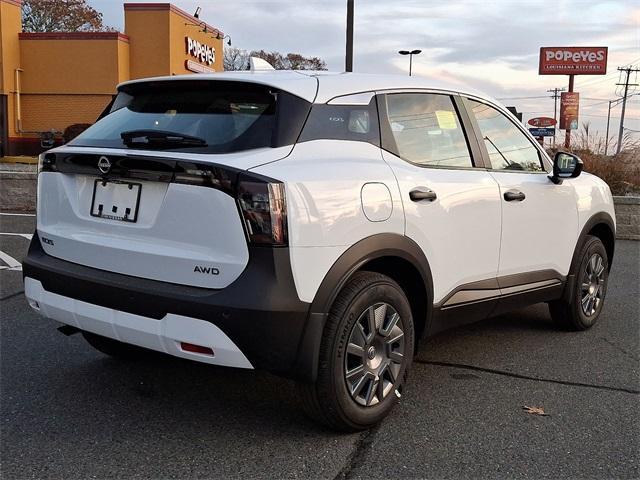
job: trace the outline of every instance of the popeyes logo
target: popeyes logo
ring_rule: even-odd
[[[606,74],[608,47],[542,47],[540,50],[539,74],[562,74],[566,75],[585,74]]]
[[[201,43],[188,37],[185,37],[186,46],[186,50],[187,54],[197,59],[201,62],[211,66],[215,61],[215,48]]]

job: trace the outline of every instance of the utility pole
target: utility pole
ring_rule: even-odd
[[[618,140],[616,154],[619,154],[622,148],[622,143],[624,127],[624,122],[625,112],[629,86],[638,86],[638,84],[629,84],[630,77],[632,72],[637,73],[640,69],[631,67],[631,65],[627,67],[618,67],[617,69],[618,71],[626,73],[626,78],[624,83],[617,83],[616,85],[620,86],[624,86],[624,93],[622,97],[622,106]]]
[[[353,72],[353,44],[354,22],[354,0],[347,0],[347,14],[346,37],[346,45],[345,68],[346,72]]]
[[[556,120],[556,125],[554,125],[554,131],[557,131],[557,101],[560,97],[560,92],[564,92],[565,88],[564,87],[560,88],[556,88],[548,90],[546,91],[549,93],[553,93],[552,97],[550,97],[554,99],[554,120]],[[555,150],[556,139],[556,135],[554,132],[553,143],[553,147]]]

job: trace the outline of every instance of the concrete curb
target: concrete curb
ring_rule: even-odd
[[[640,240],[640,196],[613,196],[614,201],[616,218],[617,238],[628,240]]]
[[[6,163],[0,164],[0,209],[4,212],[14,212],[31,213],[35,211],[37,184],[37,171],[35,165],[31,165]]]
[[[0,158],[0,162],[7,164],[29,164],[33,165],[38,163],[38,157],[26,156],[5,156]]]

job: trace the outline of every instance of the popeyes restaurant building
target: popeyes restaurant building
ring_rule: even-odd
[[[63,142],[63,134],[71,125],[92,124],[110,102],[118,83],[144,77],[219,71],[223,71],[223,33],[214,27],[168,3],[137,3],[124,5],[125,27],[123,32],[23,33],[21,25],[21,0],[0,0],[0,156],[38,154],[50,145],[52,135],[55,145]]]

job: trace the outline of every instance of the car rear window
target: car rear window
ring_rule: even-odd
[[[125,132],[172,133],[173,143],[155,143],[153,147],[178,151],[205,153],[229,153],[265,147],[278,147],[295,143],[310,109],[310,103],[289,93],[263,85],[251,83],[230,81],[181,80],[177,81],[143,82],[123,86],[114,100],[109,113],[73,140],[72,145],[117,148],[150,148],[150,146],[124,141],[121,135]],[[189,140],[198,139],[200,144],[174,141],[181,136]]]

